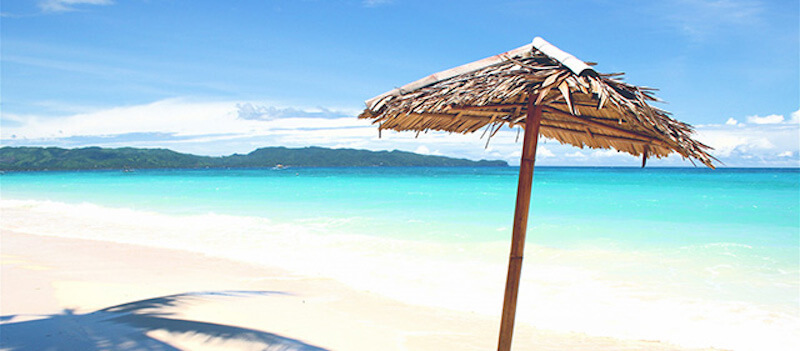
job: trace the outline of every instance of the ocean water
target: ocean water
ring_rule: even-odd
[[[7,173],[0,175],[1,229],[47,235],[95,239],[181,249],[287,269],[304,275],[332,277],[352,286],[416,304],[444,307],[489,315],[500,315],[519,168],[496,168],[317,168],[201,170],[163,170]],[[800,350],[800,169],[573,168],[541,167],[536,169],[517,320],[545,329],[615,337],[667,341],[688,346],[712,346],[736,350]]]

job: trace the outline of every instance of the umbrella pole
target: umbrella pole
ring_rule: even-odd
[[[531,194],[534,165],[540,124],[542,116],[542,105],[534,105],[535,95],[531,95],[528,100],[527,113],[518,184],[518,190],[515,211],[507,280],[500,330],[498,346],[498,351],[509,351],[511,347],[514,325],[518,291],[520,279]]]

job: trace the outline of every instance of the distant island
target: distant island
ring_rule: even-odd
[[[374,151],[351,149],[333,149],[318,147],[295,148],[277,147],[260,148],[246,155],[237,154],[219,157],[203,156],[181,153],[166,149],[112,148],[89,147],[85,148],[68,149],[53,147],[2,147],[0,151],[0,171],[74,170],[117,169],[123,170],[167,168],[257,168],[280,167],[368,167],[375,166],[398,167],[476,167],[509,166],[504,160],[484,160],[476,161],[439,156],[423,155],[402,151]]]

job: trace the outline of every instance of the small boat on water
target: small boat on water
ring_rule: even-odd
[[[288,166],[285,166],[281,164],[276,164],[273,168],[272,166],[272,170],[283,170],[289,168]]]

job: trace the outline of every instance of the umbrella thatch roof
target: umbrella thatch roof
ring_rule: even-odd
[[[618,79],[622,74],[600,74],[585,63],[537,37],[532,43],[508,52],[441,72],[380,95],[366,102],[367,107],[358,118],[373,119],[380,129],[421,131],[436,130],[461,133],[475,132],[485,127],[491,138],[504,124],[510,127],[525,126],[529,99],[535,99],[533,104],[544,105],[540,131],[543,136],[582,148],[611,148],[637,156],[661,158],[675,152],[686,158],[695,159],[712,168],[716,159],[707,152],[711,148],[691,138],[693,131],[690,125],[673,119],[667,111],[651,106],[648,102],[659,101],[653,94],[654,89],[627,84]]]

